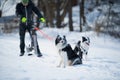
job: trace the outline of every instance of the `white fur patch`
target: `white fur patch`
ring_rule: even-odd
[[[63,67],[69,66],[68,65],[68,57],[66,52],[64,51],[60,51],[61,61],[62,59],[62,64],[60,65],[61,67],[63,63]]]
[[[84,41],[82,44],[81,42],[81,46],[84,50],[88,51],[89,49],[89,45],[87,45]]]

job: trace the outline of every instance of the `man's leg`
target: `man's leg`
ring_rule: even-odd
[[[37,39],[37,35],[36,32],[32,32],[31,29],[28,29],[29,35],[30,33],[31,41],[31,46],[34,46],[35,47],[34,43],[33,45],[34,41],[36,41],[37,49],[37,56],[39,57],[43,56],[42,55],[40,51]],[[33,34],[35,37],[35,39],[33,39]]]
[[[37,34],[35,34],[36,38],[37,48],[37,56],[39,57],[43,56],[42,55],[40,51],[37,39]]]
[[[30,29],[28,29],[29,34],[31,39],[31,43],[30,47],[33,48],[34,46],[32,34],[32,30]]]
[[[23,56],[25,52],[24,50],[25,46],[25,33],[26,29],[22,27],[20,27],[19,36],[20,34],[20,54],[21,52],[20,56]]]
[[[40,51],[38,44],[37,47],[38,55],[36,56],[41,57],[42,55]]]

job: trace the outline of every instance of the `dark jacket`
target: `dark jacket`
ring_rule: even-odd
[[[35,7],[35,6],[32,2],[31,0],[30,0],[27,6],[25,7],[22,3],[18,3],[16,7],[16,15],[21,17],[20,18],[21,20],[24,16],[25,17],[27,18],[27,22],[26,23],[22,23],[20,19],[20,23],[24,24],[28,24],[27,25],[32,23],[33,21],[32,17],[33,15],[33,11],[36,15],[37,13],[38,18],[42,18],[43,17],[37,7]]]

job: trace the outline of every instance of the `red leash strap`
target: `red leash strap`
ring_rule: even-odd
[[[43,31],[36,27],[35,30],[37,30],[46,38],[51,41],[54,39],[52,38],[43,32]]]

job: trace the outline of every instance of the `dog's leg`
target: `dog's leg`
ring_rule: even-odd
[[[64,69],[67,65],[68,67],[68,60],[67,53],[66,52],[62,52],[63,65]]]
[[[61,67],[61,66],[63,62],[62,54],[60,53],[62,53],[59,49],[58,52],[60,56],[60,58],[61,58],[58,66],[56,67]]]
[[[85,55],[85,60],[87,61],[88,60],[87,55],[87,51]]]
[[[85,59],[87,62],[88,58],[87,60],[87,55],[85,55]]]
[[[61,67],[63,60],[61,59],[58,66],[56,67]]]
[[[70,60],[68,60],[68,65],[71,66],[72,66],[72,61]]]

